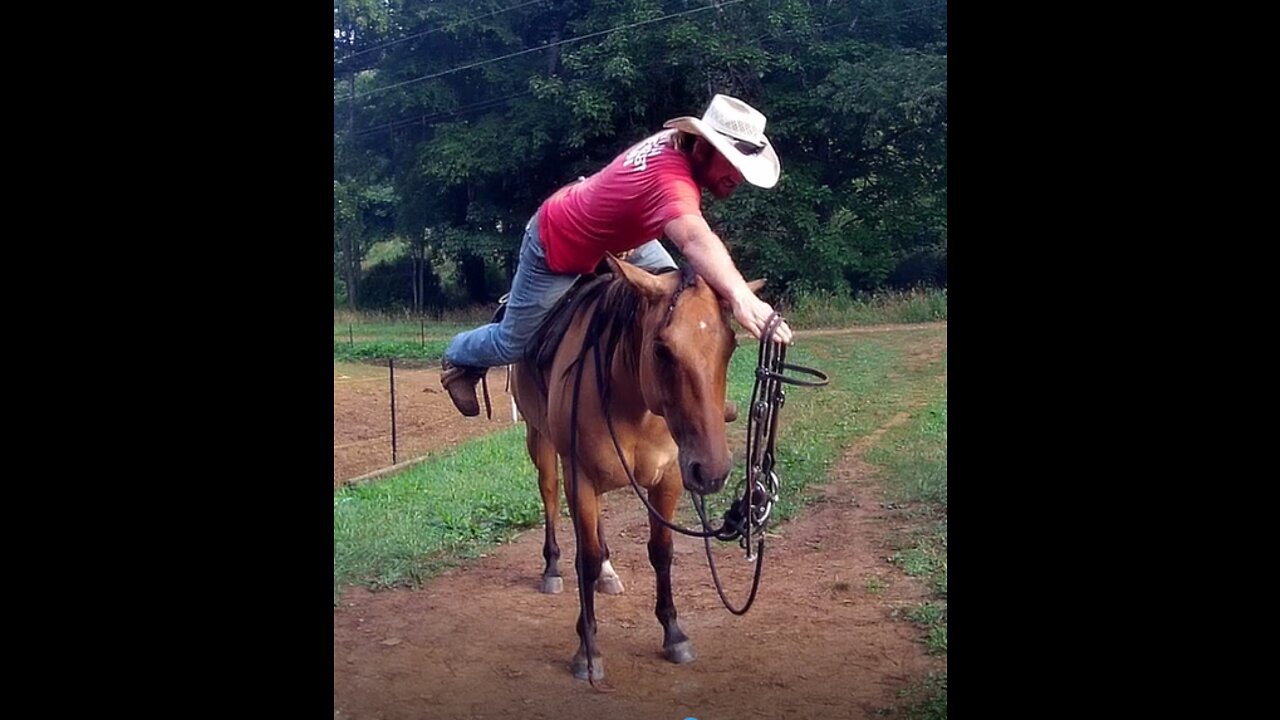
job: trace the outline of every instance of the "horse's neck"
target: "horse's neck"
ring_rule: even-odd
[[[622,334],[609,368],[608,380],[612,411],[616,415],[632,421],[642,421],[649,413],[646,406],[641,385],[639,353],[643,339],[643,321],[636,326],[622,329]]]

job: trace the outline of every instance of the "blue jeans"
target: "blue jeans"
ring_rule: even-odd
[[[505,315],[500,323],[492,323],[455,336],[444,355],[454,366],[493,367],[519,361],[529,342],[547,315],[578,278],[578,274],[559,274],[549,269],[538,231],[536,213],[527,225],[523,236],[516,273],[513,280]],[[674,260],[657,240],[652,240],[637,248],[627,260],[633,264],[652,271],[676,267]]]

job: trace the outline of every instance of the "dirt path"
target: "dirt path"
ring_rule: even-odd
[[[919,630],[900,614],[927,596],[927,591],[886,561],[892,550],[886,539],[908,522],[900,510],[882,508],[873,472],[861,457],[879,435],[872,435],[846,453],[818,505],[780,530],[770,545],[759,598],[747,616],[737,618],[723,609],[712,587],[700,542],[677,536],[673,578],[681,625],[694,643],[695,663],[675,666],[661,657],[661,629],[653,614],[654,579],[646,557],[647,523],[638,499],[620,492],[607,497],[606,521],[614,564],[628,589],[623,596],[596,596],[609,693],[600,693],[570,675],[567,662],[576,649],[577,586],[572,574],[572,535],[561,527],[565,592],[543,596],[535,590],[541,568],[541,532],[531,531],[465,568],[451,570],[420,589],[371,592],[353,587],[334,610],[334,718],[675,718],[869,718],[898,702],[897,692],[945,661],[926,655]],[[718,554],[726,584],[739,605],[749,587],[751,567],[727,548]],[[876,433],[908,419],[904,412]]]

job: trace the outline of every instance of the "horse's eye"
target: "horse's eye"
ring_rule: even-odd
[[[659,360],[665,363],[669,363],[674,362],[674,355],[667,345],[660,343],[656,343],[654,346],[655,357]]]

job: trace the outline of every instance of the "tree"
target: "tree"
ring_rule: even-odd
[[[819,0],[741,0],[733,5],[671,0],[571,0],[546,4],[405,0],[381,3],[357,0],[345,16],[335,5],[335,58],[362,52],[335,65],[335,130],[349,123],[353,142],[344,154],[335,149],[335,245],[341,237],[343,257],[355,258],[379,228],[380,197],[393,203],[393,225],[414,243],[416,258],[450,259],[474,302],[498,293],[484,278],[512,272],[524,222],[555,188],[593,171],[673,116],[700,113],[713,93],[724,92],[751,102],[770,118],[768,131],[783,161],[783,178],[773,191],[743,189],[727,203],[706,203],[703,208],[747,275],[768,275],[780,290],[852,292],[887,286],[927,260],[945,267],[947,239],[947,5],[919,0],[866,0],[836,3]],[[338,194],[363,209],[339,219]],[[911,272],[936,279],[938,272]],[[342,31],[340,18],[356,29]]]

